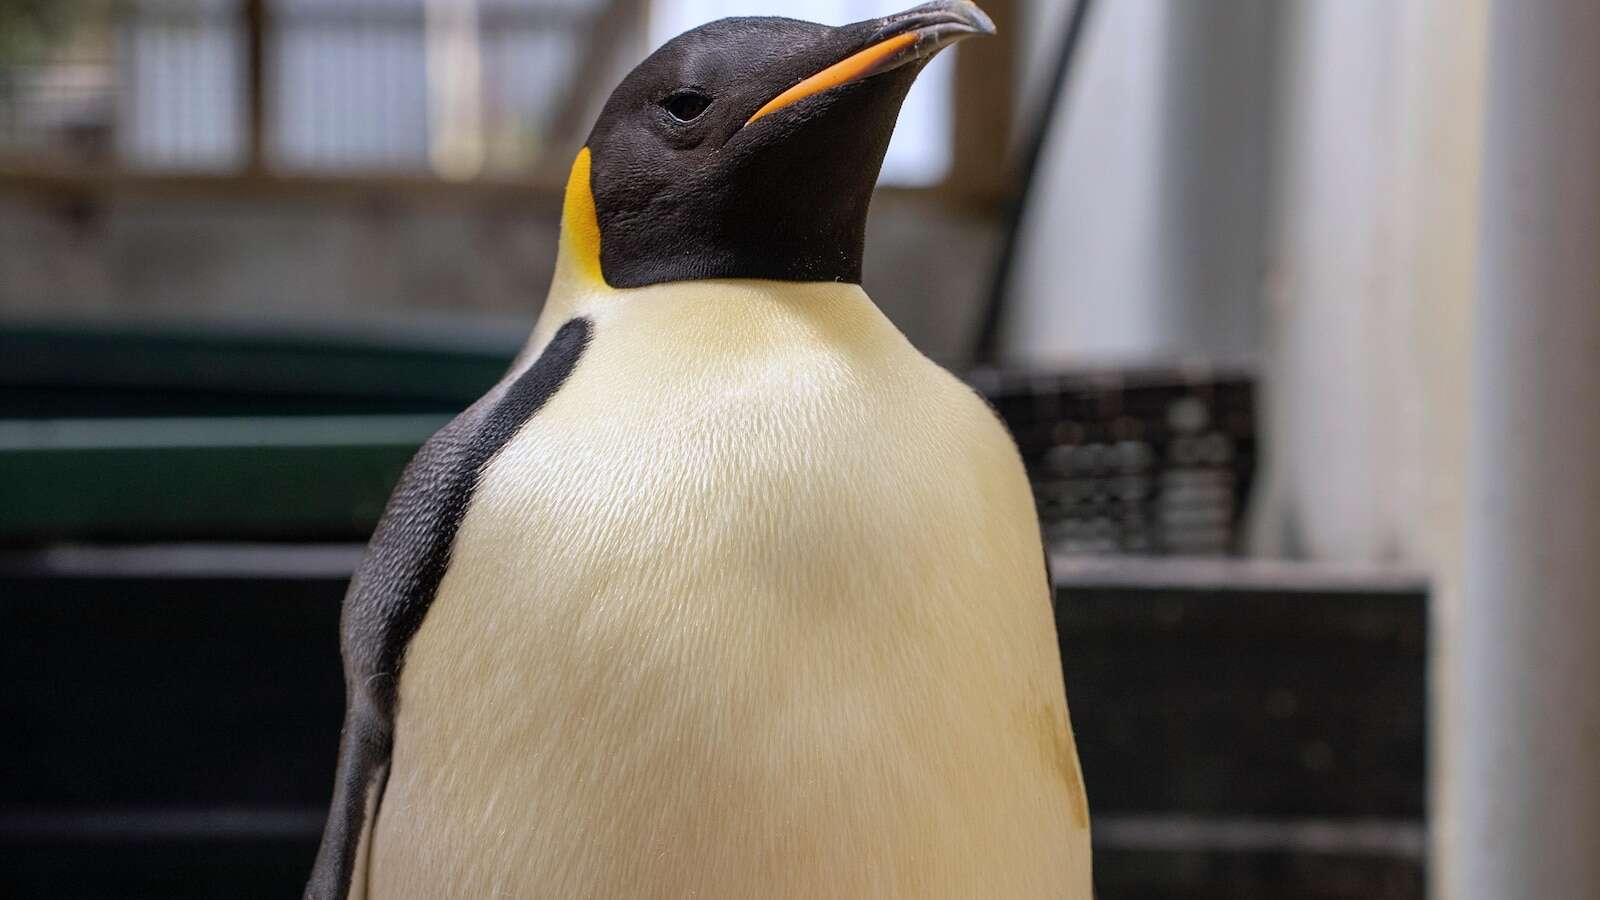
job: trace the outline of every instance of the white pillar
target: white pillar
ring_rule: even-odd
[[[1600,4],[1590,0],[1494,0],[1491,13],[1478,304],[1475,319],[1474,418],[1470,441],[1467,541],[1459,657],[1459,719],[1444,737],[1455,760],[1445,787],[1458,831],[1441,873],[1466,900],[1526,897],[1544,900],[1590,900],[1600,896]]]
[[[1451,572],[1459,555],[1469,329],[1474,279],[1485,0],[1301,0],[1283,6],[1285,18],[1269,276],[1265,288],[1263,423],[1268,461],[1256,488],[1255,548],[1264,554],[1369,564],[1383,561]]]
[[[430,160],[436,173],[445,179],[466,180],[479,175],[486,161],[486,151],[483,115],[483,69],[481,57],[478,0],[425,0],[425,34],[429,101]]]

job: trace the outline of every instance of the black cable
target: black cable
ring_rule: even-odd
[[[976,364],[993,364],[996,360],[1006,303],[1023,223],[1044,148],[1066,92],[1093,0],[1077,0],[1059,45],[1046,95],[1036,119],[1036,126],[1027,141],[1018,174],[1016,190],[1009,207],[1006,228],[991,284],[991,289],[973,348],[972,361]]]

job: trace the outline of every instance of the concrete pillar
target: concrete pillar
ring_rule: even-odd
[[[1273,251],[1274,265],[1268,285],[1266,408],[1268,466],[1256,501],[1266,511],[1258,520],[1264,553],[1353,562],[1392,561],[1402,558],[1398,525],[1385,507],[1396,497],[1397,417],[1392,391],[1405,360],[1396,318],[1406,304],[1408,252],[1400,240],[1405,201],[1403,74],[1407,37],[1389,0],[1350,0],[1346,2],[1298,2],[1287,8]]]
[[[1441,873],[1464,900],[1535,897],[1541,900],[1590,900],[1600,895],[1600,4],[1590,0],[1494,0],[1491,10],[1479,282],[1475,324],[1474,421],[1471,427],[1466,558],[1463,581],[1458,718],[1444,738],[1455,758],[1446,788],[1458,831]]]
[[[1267,465],[1256,491],[1255,548],[1259,553],[1366,564],[1388,562],[1450,572],[1459,552],[1471,299],[1474,287],[1478,160],[1481,129],[1484,0],[1339,0],[1300,0],[1286,5],[1274,201],[1266,295],[1264,380]]]

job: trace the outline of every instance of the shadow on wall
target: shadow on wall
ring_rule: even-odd
[[[21,317],[101,314],[114,317],[163,316],[388,319],[421,313],[477,314],[531,320],[541,305],[553,269],[559,225],[559,197],[538,189],[471,186],[405,191],[374,187],[295,190],[273,185],[271,196],[235,186],[195,187],[156,184],[84,190],[25,185],[0,192],[0,285],[0,316]],[[993,219],[950,210],[935,197],[884,190],[875,201],[869,227],[865,286],[884,310],[924,352],[944,361],[960,362],[991,275],[996,226]]]

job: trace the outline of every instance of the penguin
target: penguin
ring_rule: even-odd
[[[982,398],[916,350],[860,288],[867,208],[902,100],[924,63],[947,44],[994,28],[973,3],[941,0],[838,28],[782,18],[730,18],[696,28],[659,47],[615,88],[569,172],[553,284],[524,351],[503,379],[420,448],[401,478],[347,592],[341,624],[347,700],[331,808],[305,898],[1090,898],[1089,817],[1062,681],[1047,565],[1031,491],[1015,443]]]

